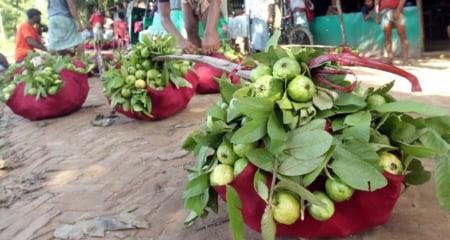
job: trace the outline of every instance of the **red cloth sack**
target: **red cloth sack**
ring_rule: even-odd
[[[215,78],[220,78],[224,72],[210,65],[203,63],[195,63],[193,67],[198,77],[198,85],[196,91],[197,93],[202,94],[215,93],[219,93],[220,91],[219,85]],[[228,60],[225,56],[219,53],[213,53],[211,56],[216,58]],[[235,84],[240,83],[240,78],[232,75],[230,80]]]
[[[390,218],[393,208],[399,197],[404,176],[390,174],[385,172],[384,175],[388,181],[388,185],[383,188],[372,192],[360,191],[356,191],[350,200],[339,203],[335,203],[335,213],[332,218],[326,221],[316,221],[305,210],[305,217],[303,221],[299,219],[292,225],[277,224],[277,236],[285,236],[309,238],[324,237],[345,237],[358,232],[377,226],[385,224]],[[261,232],[261,220],[266,204],[259,196],[255,190],[253,185],[254,175],[257,169],[254,165],[249,164],[230,184],[239,194],[242,205],[241,210],[245,224],[256,231]],[[218,193],[221,199],[226,201],[226,186],[218,186],[214,188]],[[317,179],[314,190],[324,190],[324,179]],[[268,187],[270,182],[270,177],[268,177]]]
[[[192,88],[186,87],[176,88],[174,84],[170,81],[166,88],[161,90],[157,90],[147,87],[148,93],[146,94],[150,97],[152,104],[152,109],[151,113],[154,117],[150,117],[139,112],[125,111],[121,108],[117,107],[114,107],[114,110],[128,117],[141,120],[154,121],[164,119],[169,117],[177,113],[186,108],[191,99],[195,93],[195,90],[197,86],[197,75],[191,71],[188,71],[184,78],[192,84]]]
[[[30,120],[39,120],[67,115],[80,109],[86,100],[89,90],[88,78],[87,74],[77,72],[66,69],[62,69],[60,73],[61,80],[65,82],[64,86],[56,95],[50,95],[46,97],[42,97],[37,100],[35,96],[28,95],[24,97],[25,82],[19,83],[11,96],[6,103],[7,105],[14,113]],[[84,64],[75,60],[74,65],[78,67],[84,67]],[[19,75],[23,70],[23,68],[18,71]]]

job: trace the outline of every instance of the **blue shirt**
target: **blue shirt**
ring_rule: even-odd
[[[66,0],[49,0],[48,5],[48,17],[57,16],[63,16],[72,17],[71,13],[70,13],[68,5]]]
[[[361,13],[362,11],[363,15],[366,15],[370,13],[370,10],[371,12],[374,8],[374,6],[373,6],[370,8],[365,5],[363,5],[361,9]]]

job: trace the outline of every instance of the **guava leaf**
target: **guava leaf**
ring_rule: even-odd
[[[324,154],[331,146],[333,138],[329,133],[323,130],[304,130],[301,128],[299,128],[289,132],[287,136],[286,147],[285,151],[292,156],[297,158],[304,159],[313,159],[318,157]]]
[[[366,111],[361,111],[351,114],[350,114],[345,117],[344,124],[345,125],[350,127],[344,129],[343,134],[345,138],[358,140],[364,142],[368,142],[370,138],[370,124],[372,119],[370,113]]]
[[[449,143],[448,143],[433,129],[428,129],[420,138],[421,143],[426,147],[430,148],[435,150],[437,155],[443,155],[447,153],[450,149]]]
[[[207,116],[212,116],[210,117],[216,118],[221,120],[226,121],[226,110],[215,104],[207,111]]]
[[[282,110],[288,109],[292,109],[293,107],[293,106],[289,98],[288,97],[286,91],[283,96],[280,100],[276,101],[276,102],[280,109],[284,109]]]
[[[189,209],[193,211],[199,216],[203,215],[205,211],[204,210],[208,203],[209,199],[209,192],[207,191],[206,190],[203,194],[191,197],[185,199],[185,208]]]
[[[326,93],[322,91],[317,91],[317,95],[316,93],[313,97],[313,102],[316,107],[321,110],[330,109],[333,107],[334,102],[332,97]]]
[[[358,108],[362,108],[366,106],[366,104],[365,100],[361,97],[351,93],[336,92],[339,94],[337,101],[336,100],[335,105],[340,106],[340,108],[341,110],[343,106],[354,106]]]
[[[435,150],[430,148],[418,145],[410,145],[405,143],[401,143],[400,141],[399,145],[401,150],[402,149],[406,154],[408,154],[421,158],[427,157],[431,157],[435,155]]]
[[[381,188],[385,187],[387,185],[387,181],[383,174],[372,165],[364,161],[356,159],[349,159],[339,158],[333,160],[331,164],[334,173],[350,186],[356,189],[364,191],[374,191]]]
[[[233,187],[227,184],[226,189],[226,193],[227,205],[230,223],[233,239],[244,239],[244,224],[243,217],[240,210],[242,206],[239,195]]]
[[[435,106],[420,102],[408,101],[396,101],[388,103],[375,107],[374,110],[375,110],[382,113],[389,112],[412,113],[416,113],[429,116],[448,116],[449,114],[448,110]]]
[[[269,190],[266,183],[267,179],[266,180],[266,175],[259,170],[261,169],[258,169],[255,174],[253,184],[255,189],[257,193],[266,203],[268,202],[269,194]]]
[[[241,143],[250,143],[255,142],[259,140],[264,137],[264,136],[267,132],[267,120],[265,119],[254,119],[256,120],[251,120],[245,124],[235,132],[231,139],[231,142],[236,144]]]
[[[295,193],[302,198],[308,201],[309,203],[321,206],[326,206],[324,205],[326,204],[321,201],[313,194],[307,189],[299,184],[295,182],[288,180],[281,180],[274,186],[274,190],[283,189],[291,191],[291,192]]]
[[[221,97],[225,103],[229,104],[230,101],[234,92],[241,87],[240,85],[231,83],[231,81],[227,78],[225,72],[222,77],[219,79],[216,80],[218,81],[220,88],[220,93]]]
[[[333,153],[333,159],[360,160],[374,164],[377,164],[379,158],[376,152],[372,147],[370,143],[355,141],[348,141],[345,143],[336,145],[335,151]]]
[[[271,207],[270,205],[266,205],[266,207],[262,216],[261,223],[261,236],[263,240],[275,240],[276,238],[276,225],[272,212]]]
[[[257,148],[249,151],[246,156],[247,156],[248,160],[256,166],[261,169],[269,172],[273,172],[274,165],[274,161],[275,157],[268,150],[264,148]]]
[[[192,88],[192,84],[184,78],[180,76],[176,75],[176,74],[171,72],[169,76],[170,76],[170,80],[175,86],[177,88],[185,87]]]
[[[438,117],[432,117],[425,119],[425,124],[428,128],[432,128],[436,130],[439,135],[444,135],[442,134],[450,133],[450,116],[442,116]]]
[[[238,108],[236,106],[236,98],[232,98],[230,101],[229,105],[226,111],[226,121],[229,122],[230,122],[235,119],[242,115]]]
[[[318,168],[324,161],[324,157],[321,157],[313,159],[299,159],[292,157],[290,157],[281,163],[280,167],[278,168],[278,172],[281,174],[288,176],[297,176],[307,174]]]
[[[263,97],[244,97],[236,100],[235,106],[241,113],[253,119],[259,119],[263,118],[267,119],[270,113],[273,112],[274,105],[273,101],[267,98]]]
[[[222,141],[222,134],[220,133],[215,133],[213,134],[199,134],[192,136],[197,143],[203,146],[208,146],[213,148],[218,146]]]
[[[404,182],[407,184],[416,185],[420,185],[425,183],[430,180],[431,176],[431,174],[429,171],[423,170],[421,171],[415,171],[407,173],[405,177]]]
[[[217,120],[215,121],[213,120],[211,128],[209,130],[212,134],[217,133],[229,132],[233,129],[223,121],[221,120]]]
[[[190,152],[194,150],[197,145],[197,143],[192,136],[201,134],[201,131],[197,130],[196,130],[192,132],[191,132],[189,136],[185,138],[184,142],[183,140],[182,149],[183,149]]]
[[[272,112],[269,117],[267,125],[267,132],[271,140],[269,149],[274,153],[281,153],[284,148],[284,147],[286,140],[286,132],[283,125],[280,121],[280,120],[275,113],[276,112]]]
[[[435,167],[436,189],[437,198],[440,204],[445,210],[450,211],[450,187],[449,189],[450,183],[450,150],[444,155],[440,156],[436,156],[435,161],[436,165]]]
[[[183,198],[188,198],[199,195],[203,193],[208,190],[209,186],[209,173],[205,173],[205,174],[200,175],[195,178],[191,179],[188,183],[183,193]]]

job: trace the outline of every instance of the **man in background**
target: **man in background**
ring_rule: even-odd
[[[250,49],[255,52],[264,51],[268,40],[269,40],[269,33],[268,24],[273,23],[273,12],[274,0],[247,0],[245,4],[246,4],[246,12],[250,18]]]
[[[44,45],[42,39],[40,38],[38,30],[34,25],[40,25],[41,17],[41,12],[38,10],[33,8],[26,11],[28,19],[27,21],[19,25],[16,35],[15,60],[17,62],[22,62],[27,55],[27,51],[35,51],[36,48],[43,51],[47,51],[47,49]]]

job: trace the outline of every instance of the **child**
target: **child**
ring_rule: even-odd
[[[371,18],[374,12],[374,4],[373,0],[365,0],[364,3],[364,4],[361,9],[361,11],[363,15],[364,20],[367,21]]]

